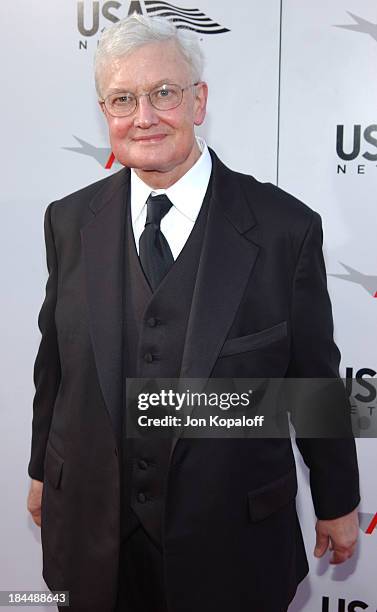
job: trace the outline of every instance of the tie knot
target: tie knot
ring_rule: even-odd
[[[165,216],[172,206],[172,203],[165,194],[162,194],[154,196],[150,195],[147,201],[147,215],[146,224],[153,223],[159,227],[162,219]]]

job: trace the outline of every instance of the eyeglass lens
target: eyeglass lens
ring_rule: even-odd
[[[144,95],[148,95],[151,103],[157,110],[171,110],[180,104],[182,100],[182,88],[176,85],[166,84],[153,89],[149,94],[141,94]],[[109,113],[118,116],[125,116],[132,113],[136,109],[138,101],[138,97],[129,92],[123,92],[109,95],[105,101],[106,108],[108,109]]]

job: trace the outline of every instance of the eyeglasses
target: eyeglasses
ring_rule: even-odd
[[[144,96],[148,96],[150,102],[153,107],[158,110],[163,111],[171,110],[177,107],[181,104],[183,97],[183,93],[185,90],[198,85],[199,81],[182,88],[175,84],[166,84],[160,85],[149,92],[141,94],[138,96],[130,92],[123,92],[111,94],[101,101],[110,115],[116,117],[124,117],[130,115],[136,110],[140,97]]]

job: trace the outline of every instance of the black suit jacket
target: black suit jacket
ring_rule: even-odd
[[[32,446],[29,476],[44,481],[42,514],[43,574],[50,589],[70,589],[72,610],[111,611],[116,597],[119,543],[120,498],[121,335],[122,321],[122,233],[130,173],[126,168],[115,174],[48,206],[45,216],[45,234],[49,275],[39,321],[42,338],[35,365],[35,393]],[[184,378],[338,377],[339,352],[333,340],[333,324],[322,252],[322,236],[320,216],[282,190],[226,168],[211,150],[213,162],[212,197],[185,341],[181,372]],[[297,584],[307,572],[307,563],[295,507],[297,481],[290,439],[206,440],[175,439],[171,452],[163,536],[167,598],[173,611],[283,610],[293,595]],[[308,467],[315,511],[318,518],[334,518],[350,512],[359,502],[357,465],[353,440],[324,440],[302,439],[297,443]]]

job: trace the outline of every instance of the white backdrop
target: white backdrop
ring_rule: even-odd
[[[200,132],[228,166],[275,183],[300,198],[322,215],[325,235],[325,252],[335,319],[336,339],[342,352],[342,373],[349,376],[375,376],[377,368],[375,319],[377,304],[375,177],[377,173],[377,77],[377,8],[373,0],[338,0],[314,2],[307,0],[276,0],[229,3],[224,0],[176,0],[175,6],[198,9],[229,32],[199,35],[207,58],[205,74],[210,90],[208,119]],[[46,589],[41,574],[40,534],[27,515],[25,502],[29,484],[28,469],[33,391],[32,370],[39,339],[37,316],[43,299],[46,270],[43,237],[43,213],[48,203],[118,169],[115,164],[105,169],[110,153],[105,126],[96,104],[92,72],[93,55],[100,30],[111,24],[106,14],[119,18],[127,15],[132,2],[34,0],[27,2],[1,3],[2,109],[2,231],[0,264],[2,284],[0,421],[1,445],[0,589]],[[377,563],[377,529],[370,534],[364,533],[377,511],[377,491],[374,467],[377,459],[376,439],[358,440],[362,491],[360,547],[354,558],[339,568],[328,567],[328,560],[317,561],[311,556],[314,545],[314,519],[305,470],[298,456],[300,487],[298,503],[311,569],[310,576],[303,582],[290,609],[294,612],[340,612],[377,609],[377,595],[374,576]],[[373,415],[377,399],[371,396],[361,405],[355,418]],[[146,12],[148,2],[133,2],[133,8]],[[354,125],[360,126],[360,141],[354,137]],[[81,5],[83,18],[79,31],[78,12]],[[90,37],[81,32],[96,29]]]

